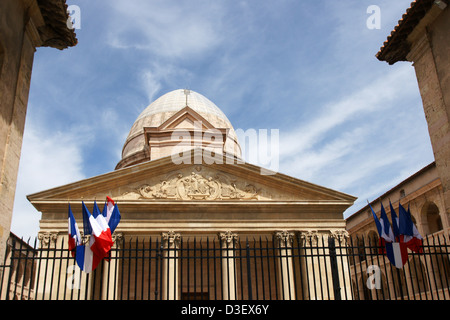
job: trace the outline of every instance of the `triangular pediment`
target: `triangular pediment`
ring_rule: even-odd
[[[187,106],[173,115],[158,127],[156,131],[161,131],[179,129],[203,129],[201,130],[210,129],[215,129],[213,125],[198,113],[189,107]]]
[[[271,175],[262,175],[260,167],[245,163],[230,163],[229,159],[223,156],[223,163],[211,163],[212,158],[200,164],[194,162],[188,163],[175,164],[171,156],[118,170],[109,173],[31,195],[27,197],[38,209],[39,203],[55,201],[103,201],[107,195],[119,201],[138,202],[212,202],[224,203],[231,202],[269,202],[290,203],[327,202],[340,203],[346,206],[351,205],[355,199],[351,196],[278,173]],[[192,150],[190,159],[195,161],[194,153],[202,150]]]

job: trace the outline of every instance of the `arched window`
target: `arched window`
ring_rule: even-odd
[[[424,223],[424,230],[425,234],[431,234],[439,231],[443,229],[443,227],[438,207],[432,202],[427,202],[422,208],[422,215]]]

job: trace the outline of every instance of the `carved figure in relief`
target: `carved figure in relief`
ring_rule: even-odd
[[[216,200],[239,199],[243,200],[258,199],[258,190],[254,185],[232,180],[226,175],[217,173],[213,176],[205,175],[201,173],[192,172],[185,177],[182,173],[172,174],[168,176],[158,184],[151,186],[147,184],[141,186],[135,191],[124,193],[123,197],[129,198],[158,199],[204,200]],[[197,172],[201,172],[201,168],[196,168]]]

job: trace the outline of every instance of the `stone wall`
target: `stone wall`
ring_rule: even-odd
[[[449,126],[450,116],[450,39],[448,35],[448,31],[450,27],[450,7],[447,7],[435,20],[419,30],[411,34],[409,39],[412,43],[411,50],[407,58],[414,63],[415,70],[422,99],[437,168],[443,186],[446,214],[450,215],[450,130]]]
[[[6,241],[9,236],[17,177],[27,106],[30,80],[35,48],[33,41],[33,33],[37,32],[32,22],[24,13],[25,9],[21,1],[13,0],[1,0],[0,5],[0,45],[2,53],[0,64],[1,68],[0,73],[0,261],[3,261]]]

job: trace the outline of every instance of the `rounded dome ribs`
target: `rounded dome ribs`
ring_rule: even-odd
[[[211,129],[218,129],[224,131],[224,142],[223,149],[227,155],[239,158],[241,157],[240,147],[233,127],[224,113],[212,102],[202,95],[194,91],[190,90],[177,89],[163,95],[150,104],[138,117],[134,123],[125,142],[122,152],[122,160],[117,164],[116,169],[126,167],[140,163],[171,155],[173,146],[169,146],[168,137],[167,135],[174,130],[176,125],[176,130],[193,130],[192,121],[199,121],[204,122]]]

